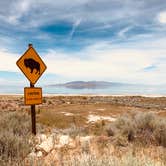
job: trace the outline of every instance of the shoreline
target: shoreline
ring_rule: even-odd
[[[73,96],[90,96],[88,97],[92,96],[93,97],[97,96],[101,96],[108,97],[106,96],[110,97],[108,96],[117,97],[123,97],[127,96],[125,97],[133,96],[148,97],[156,98],[159,97],[166,97],[166,95],[154,94],[43,94],[43,97],[47,97],[62,96],[70,96],[68,97]],[[0,94],[0,98],[2,96],[7,96],[5,97],[10,96],[16,97],[23,96],[25,95],[23,94],[18,94],[11,93],[7,94]]]

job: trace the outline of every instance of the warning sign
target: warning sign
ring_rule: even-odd
[[[36,88],[38,87],[33,88],[25,87],[24,90],[24,101],[25,105],[29,105],[42,104],[42,88]]]
[[[32,46],[28,48],[28,49],[20,58],[16,63],[17,65],[24,74],[33,85],[34,85],[46,69],[47,68],[46,66],[40,57]]]

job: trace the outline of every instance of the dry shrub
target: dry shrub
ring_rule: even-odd
[[[126,141],[129,142],[136,142],[145,145],[151,145],[149,144],[160,145],[166,147],[166,119],[164,118],[159,117],[156,115],[152,113],[138,113],[132,116],[123,116],[119,118],[115,122],[110,124],[107,130],[108,136],[112,136],[114,141],[116,142],[116,144],[122,145],[126,145]]]
[[[16,163],[20,163],[26,156],[30,151],[31,147],[29,140],[31,133],[30,135],[31,128],[30,119],[27,115],[20,112],[8,112],[10,113],[4,112],[6,113],[2,113],[0,119],[0,165],[10,165],[15,165]]]
[[[158,125],[156,125],[154,132],[155,137],[158,143],[158,145],[160,145],[166,147],[166,120],[165,119],[161,119],[159,120],[158,118],[158,121],[156,121]]]
[[[79,135],[79,136],[83,136],[87,135],[87,133],[86,129],[82,127],[78,127],[74,124],[72,124],[70,128],[63,129],[61,132],[64,134],[68,135],[73,138],[74,138]]]

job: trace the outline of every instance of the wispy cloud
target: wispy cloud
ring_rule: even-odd
[[[90,27],[83,29],[82,29],[78,31],[83,32],[94,31],[92,32],[96,31],[98,31],[102,30],[100,31],[109,29],[113,26],[109,24],[104,24],[102,25],[96,25],[92,27]]]
[[[73,36],[75,32],[77,27],[80,25],[81,21],[81,19],[79,19],[75,21],[73,25],[72,29],[69,36],[70,38],[70,40]]]
[[[145,67],[143,70],[147,72],[149,72],[157,70],[157,66],[155,65],[152,65]]]
[[[125,33],[127,33],[131,28],[132,30],[132,26],[128,26],[126,27],[123,29],[122,29],[118,32],[118,36],[124,38],[125,37]]]

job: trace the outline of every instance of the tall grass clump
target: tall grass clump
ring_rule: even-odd
[[[121,145],[125,145],[129,143],[130,142],[134,142],[145,145],[157,145],[161,146],[166,147],[166,119],[158,116],[152,113],[138,113],[131,116],[123,116],[119,118],[115,122],[110,124],[107,130],[108,136],[111,136],[116,144]]]
[[[23,160],[30,151],[31,149],[31,145],[30,140],[29,142],[30,136],[31,127],[30,118],[29,119],[28,115],[21,113],[23,112],[18,112],[14,111],[16,112],[2,112],[0,118],[0,165],[17,165],[23,161]]]

